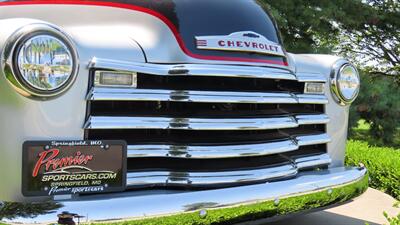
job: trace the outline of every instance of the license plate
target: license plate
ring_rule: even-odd
[[[123,191],[126,186],[126,178],[127,144],[123,141],[92,141],[86,140],[84,141],[29,141],[24,143],[23,148],[23,166],[22,193],[26,196],[39,196],[70,195],[96,193],[114,192]]]

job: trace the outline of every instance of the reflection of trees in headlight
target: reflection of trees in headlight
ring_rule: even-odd
[[[67,47],[59,40],[54,37],[47,35],[41,35],[34,37],[24,43],[18,57],[18,64],[22,75],[25,80],[35,88],[44,89],[55,89],[61,86],[64,82],[68,80],[72,72],[73,68],[72,56]]]

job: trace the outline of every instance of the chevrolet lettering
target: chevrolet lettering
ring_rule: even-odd
[[[272,55],[285,56],[282,48],[280,45],[269,40],[265,37],[261,35],[254,32],[246,31],[248,32],[238,32],[231,34],[227,36],[202,36],[196,37],[197,48],[200,49],[218,50],[225,51],[238,51],[259,53]]]
[[[351,62],[338,56],[290,53],[286,50],[277,26],[264,1],[249,0],[0,0],[0,224],[93,224],[100,223],[161,224],[210,224],[263,223],[290,215],[323,209],[347,202],[363,193],[368,186],[368,175],[365,167],[345,167],[344,162],[350,104],[358,97],[360,85],[359,74]]]

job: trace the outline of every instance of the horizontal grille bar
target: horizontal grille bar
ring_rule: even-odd
[[[321,83],[327,82],[327,78],[323,74],[317,73],[306,73],[300,72],[302,73],[297,73],[296,76],[298,77],[298,81],[301,82],[323,82]]]
[[[326,82],[327,78],[323,74],[309,73],[303,73],[295,74],[288,70],[273,68],[269,67],[247,66],[222,65],[210,64],[205,65],[199,64],[174,64],[170,65],[162,64],[138,63],[97,58],[93,58],[89,65],[89,69],[103,69],[112,70],[127,71],[157,75],[182,75],[205,76],[239,77],[252,78],[277,79],[288,80],[297,80],[300,82]]]
[[[328,99],[323,95],[312,95],[280,93],[269,93],[247,92],[229,92],[195,91],[184,91],[162,90],[136,89],[120,88],[93,88],[86,99],[96,101],[164,101],[187,102],[212,103],[245,103],[268,104],[316,104],[328,104]]]
[[[159,129],[182,130],[265,130],[274,129],[293,128],[308,124],[325,124],[329,122],[329,119],[327,115],[304,115],[300,116],[277,117],[269,118],[251,118],[229,119],[211,119],[189,118],[176,118],[154,117],[98,117],[94,116],[90,117],[85,126],[85,129]]]
[[[141,157],[167,157],[190,158],[197,158],[201,159],[212,158],[225,158],[236,157],[259,156],[264,156],[298,150],[300,146],[316,144],[322,144],[330,142],[330,140],[327,134],[323,134],[319,135],[314,135],[300,136],[287,140],[265,143],[255,144],[233,145],[204,146],[172,145],[128,145],[128,158]]]
[[[261,169],[215,172],[216,171],[208,172],[172,172],[168,171],[128,172],[127,177],[127,185],[131,188],[149,187],[182,186],[187,187],[206,186],[210,185],[214,186],[223,185],[242,185],[247,183],[264,182],[271,180],[286,179],[296,176],[299,170],[306,169],[312,167],[320,167],[328,165],[330,162],[330,158],[328,154],[323,154],[311,157],[300,158],[291,163]]]
[[[306,169],[313,168],[319,166],[325,166],[329,165],[332,161],[329,155],[327,154],[322,154],[324,155],[311,156],[299,158],[295,160],[295,164],[296,164],[298,169]]]
[[[297,144],[300,146],[312,145],[325,144],[330,142],[331,140],[328,134],[319,134],[317,135],[308,135],[300,136],[296,137]]]
[[[202,76],[211,76],[234,77],[261,78],[272,79],[297,80],[296,76],[288,70],[251,66],[215,65],[187,64],[175,64],[171,65],[161,64],[137,63],[95,58],[90,62],[89,68],[96,69],[101,69],[125,71],[131,71],[139,73],[143,73],[157,75],[181,75]]]
[[[293,177],[297,175],[298,171],[291,163],[286,165],[271,168],[251,170],[220,172],[195,172],[191,173],[171,172],[132,172],[127,174],[127,186],[177,186],[182,185],[186,186],[188,185],[192,186],[201,185],[226,185],[231,184],[240,185],[244,183],[259,181],[264,181],[272,179],[285,179]]]
[[[149,144],[176,145],[194,145],[198,146],[221,145],[230,145],[253,144],[271,142],[289,139],[292,136],[296,136],[322,134],[325,132],[325,125],[308,125],[282,130],[278,129],[268,130],[192,130],[148,129],[104,129],[86,130],[86,138],[97,140],[126,140],[129,145],[145,145]]]
[[[320,114],[318,115],[301,115],[295,116],[295,118],[297,121],[299,125],[308,125],[321,124],[325,124],[329,123],[330,120],[328,116],[324,114]]]
[[[243,103],[239,104],[225,103],[205,103],[183,102],[161,101],[92,101],[90,104],[90,116],[106,116],[129,117],[157,117],[180,118],[265,118],[279,116],[284,116],[316,114],[324,114],[324,106],[317,104],[259,104]]]

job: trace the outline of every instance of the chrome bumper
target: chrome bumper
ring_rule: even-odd
[[[15,203],[6,203],[0,211],[0,216],[6,216],[4,223],[24,223],[49,224],[57,221],[57,215],[67,212],[81,216],[80,222],[121,221],[132,220],[131,224],[208,224],[220,222],[227,224],[250,221],[328,206],[337,203],[344,202],[362,194],[368,186],[368,176],[365,168],[330,168],[332,169],[300,173],[297,178],[283,181],[224,189],[189,192],[177,192],[155,191],[124,193],[111,195],[82,197],[74,201],[65,201],[26,205]],[[10,208],[18,206],[19,210],[12,215]],[[31,211],[22,213],[24,208]],[[33,218],[23,218],[23,216]]]

